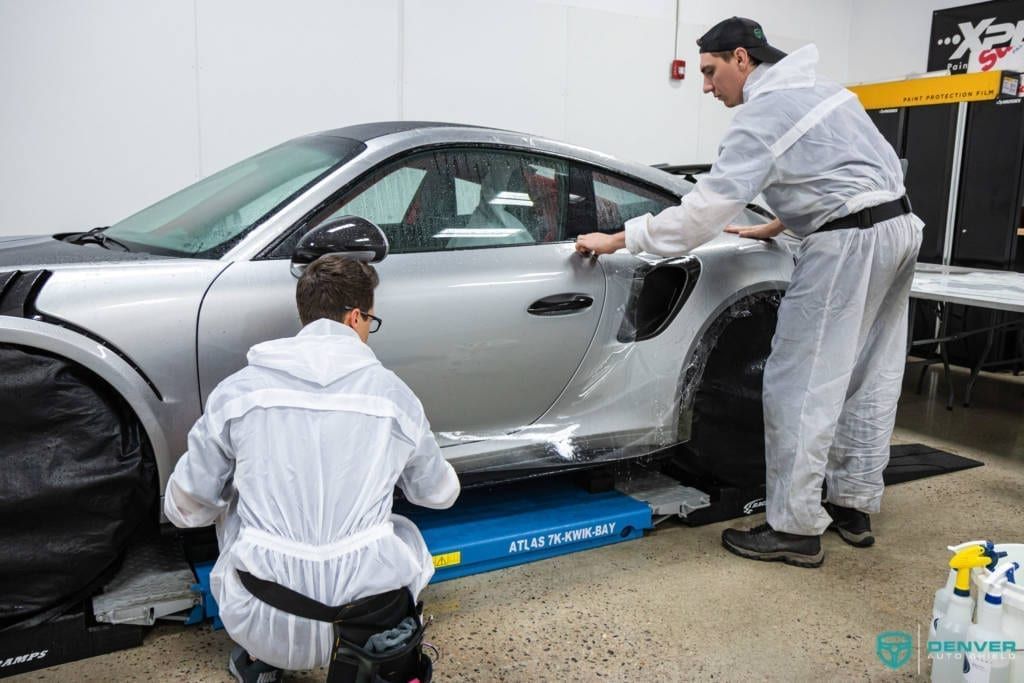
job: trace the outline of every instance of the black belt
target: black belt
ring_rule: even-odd
[[[898,199],[872,207],[866,208],[858,212],[827,222],[818,228],[815,232],[821,232],[834,230],[854,228],[865,229],[887,220],[910,213],[912,209],[909,199],[904,195]]]
[[[370,683],[374,681],[407,681],[417,677],[425,683],[432,679],[432,661],[422,654],[423,625],[420,616],[421,605],[417,604],[408,588],[402,588],[362,598],[342,606],[328,606],[282,585],[262,579],[242,570],[236,570],[242,584],[254,597],[279,610],[305,618],[333,623],[335,641],[327,678],[327,683]],[[396,626],[404,617],[411,617],[417,622],[417,629],[411,638],[402,646],[385,654],[369,654],[362,646],[370,636]]]
[[[252,595],[276,609],[308,619],[347,625],[363,625],[382,630],[393,626],[406,615],[415,604],[408,589],[402,588],[367,597],[339,606],[328,606],[282,585],[260,578],[241,570],[236,570],[242,584]]]

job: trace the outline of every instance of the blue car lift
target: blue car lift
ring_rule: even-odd
[[[409,517],[420,529],[434,559],[435,573],[432,583],[639,538],[652,526],[652,513],[648,505],[615,490],[593,494],[571,483],[540,481],[529,485],[514,485],[498,491],[472,490],[465,492],[450,510],[438,510],[401,506],[396,511]]]
[[[663,475],[653,472],[631,478],[614,489],[592,493],[569,478],[541,479],[490,488],[466,490],[453,507],[445,510],[433,510],[398,502],[394,511],[411,519],[420,530],[433,557],[435,570],[431,583],[439,582],[640,538],[657,523],[669,517],[684,515],[709,504],[706,494]],[[213,617],[213,628],[220,628],[216,605],[209,591],[209,573],[213,562],[195,564],[202,599],[185,623],[197,623]]]

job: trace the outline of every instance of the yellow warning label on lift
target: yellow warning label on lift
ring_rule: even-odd
[[[461,563],[461,551],[456,551],[433,556],[433,564],[435,568],[439,568],[458,565]]]
[[[868,110],[890,108],[920,106],[962,102],[995,100],[1003,94],[1004,89],[1009,90],[1008,84],[1004,84],[1004,71],[990,71],[949,76],[930,77],[852,86],[848,88],[858,96],[864,108]]]

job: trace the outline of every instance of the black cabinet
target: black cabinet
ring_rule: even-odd
[[[885,138],[894,149],[899,157],[903,157],[903,151],[907,108],[891,108],[887,109],[867,110],[868,115]]]
[[[1020,217],[1022,169],[1024,165],[1024,106],[1018,98],[999,102],[978,102],[969,104],[963,156],[961,181],[953,246],[952,265],[998,269],[1012,269],[1016,263],[1017,232]]]
[[[942,263],[948,213],[955,147],[958,104],[950,104],[871,110],[867,113],[887,141],[892,145],[898,156],[907,160],[908,164],[905,186],[915,212],[925,223],[919,262]]]
[[[918,261],[930,263],[942,263],[944,245],[946,234],[951,186],[958,105],[948,104],[916,107],[906,109],[906,123],[904,157],[908,160],[908,170],[905,185],[914,211],[925,223]]]
[[[1024,255],[1017,255],[1022,239],[1018,236],[1024,192],[1024,106],[1021,99],[1006,99],[1001,101],[973,102],[967,105],[961,165],[954,169],[959,103],[874,110],[867,112],[885,138],[909,164],[905,185],[915,212],[925,223],[919,262],[942,263],[954,173],[958,175],[959,184],[950,263],[957,266],[1024,270]]]

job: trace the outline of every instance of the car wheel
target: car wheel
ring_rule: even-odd
[[[686,390],[681,400],[680,425],[681,439],[687,439],[687,467],[711,483],[745,488],[763,485],[765,480],[762,390],[764,367],[771,349],[781,294],[777,292],[763,292],[743,299],[733,305],[710,326],[687,370]]]
[[[159,493],[156,466],[137,419],[123,400],[97,376],[69,360],[41,351],[0,343],[0,473],[0,534],[5,549],[0,559],[0,628],[32,625],[83,600],[112,574],[131,536],[156,529]]]

